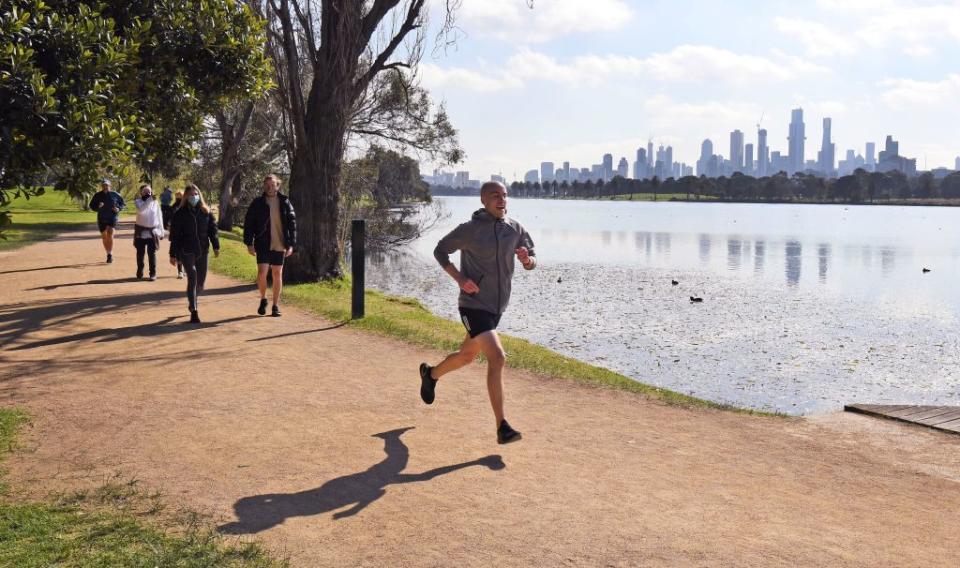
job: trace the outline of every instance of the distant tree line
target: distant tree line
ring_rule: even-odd
[[[789,176],[784,172],[770,176],[757,178],[740,173],[714,178],[691,176],[661,180],[657,178],[638,180],[617,176],[608,182],[601,180],[581,182],[512,182],[510,192],[513,197],[539,198],[631,198],[640,194],[652,195],[653,199],[702,199],[733,201],[876,203],[909,200],[960,199],[960,172],[955,172],[938,181],[930,172],[911,178],[900,172],[869,172],[858,168],[853,174],[833,179],[802,173]]]

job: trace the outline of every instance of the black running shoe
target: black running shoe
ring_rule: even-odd
[[[106,259],[106,263],[112,263],[113,261],[113,255],[108,253]]]
[[[266,309],[268,304],[268,300],[266,298],[262,298],[260,301],[259,307],[257,311],[258,314],[262,316],[267,314],[266,313]]]
[[[420,395],[423,402],[429,405],[433,403],[435,399],[435,386],[438,381],[432,378],[431,373],[432,369],[433,368],[426,363],[421,363],[419,370],[421,378],[421,382]]]
[[[274,317],[279,317],[282,315],[278,305],[273,305],[272,307],[271,316]]]
[[[136,274],[136,277],[138,280],[143,278],[143,273],[142,271],[138,271]]]
[[[497,438],[498,444],[505,444],[517,441],[519,441],[522,437],[521,433],[512,428],[504,418],[497,430]]]
[[[190,323],[199,324],[201,323],[201,321],[198,314],[198,311],[194,310],[191,313]]]

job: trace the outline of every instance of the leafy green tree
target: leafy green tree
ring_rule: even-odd
[[[52,179],[55,188],[79,196],[96,189],[97,178],[128,162],[138,165],[148,173],[171,169],[179,161],[190,157],[202,129],[204,117],[231,99],[252,96],[267,87],[270,69],[262,48],[265,39],[263,23],[243,4],[233,0],[141,0],[134,2],[123,0],[5,0],[0,12],[0,207],[16,196],[36,194]]]

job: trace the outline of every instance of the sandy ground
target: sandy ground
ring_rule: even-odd
[[[13,485],[38,493],[94,485],[119,472],[164,493],[166,501],[210,514],[223,532],[258,539],[299,566],[960,566],[960,437],[860,416],[835,414],[805,419],[761,418],[671,407],[632,394],[585,387],[527,373],[507,371],[508,418],[526,437],[517,444],[498,447],[484,386],[484,368],[478,363],[442,380],[433,407],[419,402],[417,365],[442,354],[350,330],[289,307],[282,318],[257,317],[253,286],[211,275],[201,305],[202,327],[188,325],[183,283],[162,263],[158,282],[134,281],[134,251],[128,238],[117,242],[114,265],[106,265],[95,232],[82,232],[0,255],[0,395],[4,406],[25,406],[35,418],[8,464]]]

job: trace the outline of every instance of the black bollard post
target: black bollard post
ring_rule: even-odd
[[[364,315],[365,264],[365,221],[361,219],[352,220],[351,256],[352,254],[352,319],[362,319]]]

